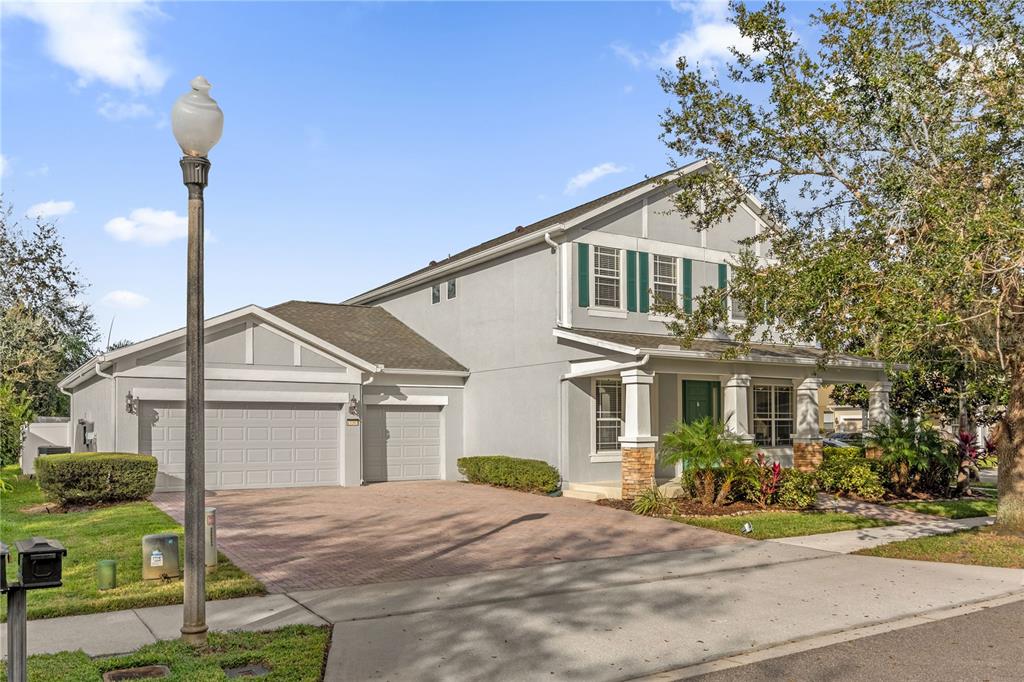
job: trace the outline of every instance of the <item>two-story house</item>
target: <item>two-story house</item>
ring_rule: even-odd
[[[674,173],[702,172],[700,161],[511,231],[338,304],[293,301],[266,308],[251,306],[207,320],[207,466],[209,487],[270,487],[458,477],[456,458],[466,455],[502,454],[546,460],[560,469],[567,491],[628,496],[677,472],[656,462],[658,437],[676,422],[710,416],[789,466],[811,467],[820,457],[818,390],[824,383],[866,382],[871,388],[870,419],[886,418],[889,386],[881,363],[846,355],[819,367],[820,352],[812,346],[754,345],[746,356],[724,361],[727,338],[705,338],[683,349],[650,307],[654,296],[673,297],[685,311],[704,287],[726,288],[740,241],[764,229],[753,197],[725,223],[700,233],[671,207],[672,185],[661,182]],[[72,431],[76,449],[148,451],[161,460],[161,488],[180,487],[183,468],[183,338],[180,330],[95,358],[61,382],[72,395]],[[730,303],[730,315],[738,319],[743,311]]]

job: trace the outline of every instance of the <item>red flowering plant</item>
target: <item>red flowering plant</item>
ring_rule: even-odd
[[[782,470],[780,463],[776,461],[769,463],[763,452],[757,452],[757,503],[763,508],[774,502],[781,482]]]

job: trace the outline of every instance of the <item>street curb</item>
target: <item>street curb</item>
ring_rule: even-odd
[[[956,617],[1008,604],[1024,601],[1024,590],[1015,590],[997,597],[974,601],[857,628],[819,635],[788,642],[692,665],[634,678],[630,678],[631,682],[663,682],[690,679],[698,676],[745,666],[760,662],[820,648]]]

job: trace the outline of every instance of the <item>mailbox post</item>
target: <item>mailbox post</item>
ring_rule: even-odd
[[[7,547],[0,542],[0,574],[3,590],[7,595],[8,612],[7,635],[7,682],[27,682],[27,590],[62,587],[62,559],[68,552],[59,542],[38,537],[14,542],[18,552],[18,570],[19,582],[8,583],[6,577]]]

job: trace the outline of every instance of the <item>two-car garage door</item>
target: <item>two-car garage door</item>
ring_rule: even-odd
[[[340,447],[340,406],[335,404],[253,403],[209,403],[205,415],[206,488],[213,489],[287,487],[339,484]],[[157,484],[158,490],[180,490],[184,488],[185,454],[185,410],[182,402],[147,402],[141,406],[139,451],[152,454],[158,459],[160,473]]]

